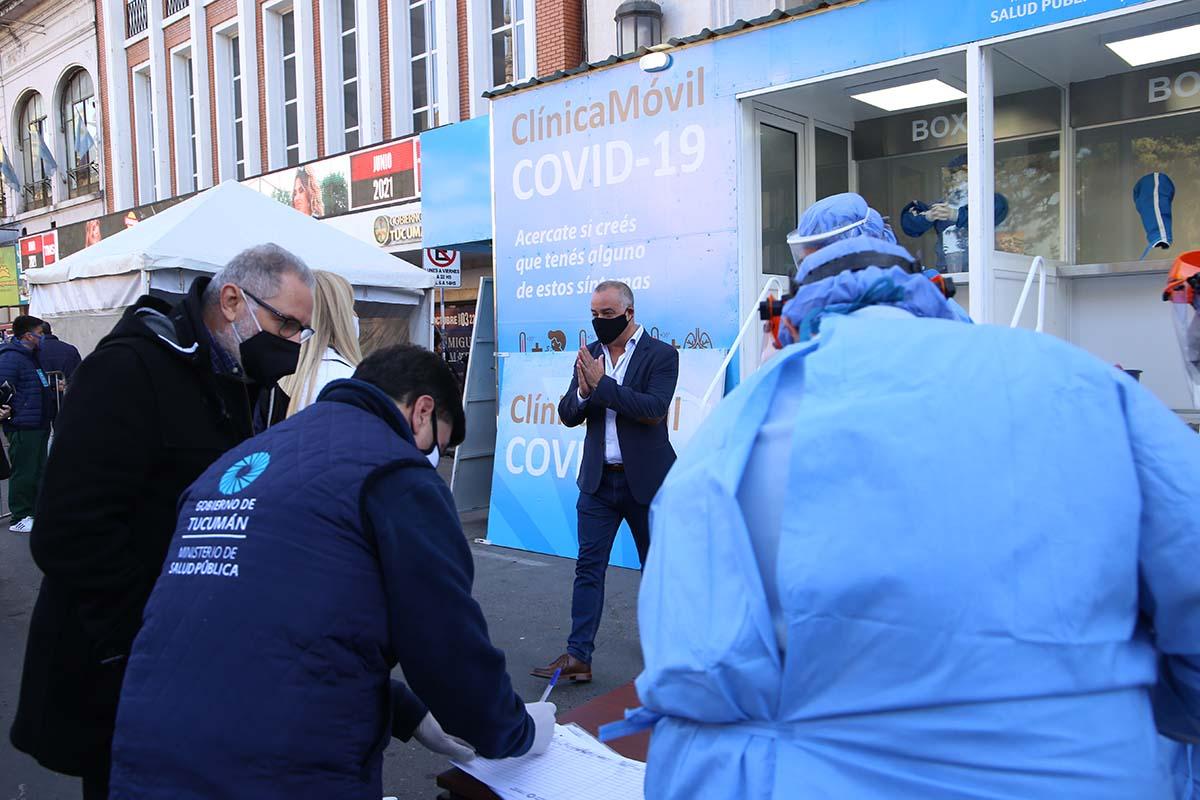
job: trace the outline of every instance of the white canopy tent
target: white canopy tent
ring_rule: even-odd
[[[31,292],[30,314],[52,321],[59,336],[88,353],[124,310],[140,296],[153,290],[182,295],[195,278],[215,274],[242,249],[273,241],[301,258],[309,267],[339,273],[353,284],[361,316],[401,318],[407,323],[407,340],[427,344],[432,332],[432,278],[431,274],[237,182],[227,181],[43,269],[26,272]]]

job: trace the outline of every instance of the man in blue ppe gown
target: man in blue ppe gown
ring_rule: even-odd
[[[644,706],[625,727],[654,723],[645,794],[656,798],[1065,798],[1165,800],[1176,796],[1157,731],[1184,742],[1200,737],[1200,524],[1195,515],[1200,442],[1170,411],[1124,373],[1057,339],[1025,331],[965,324],[904,250],[885,238],[858,235],[809,254],[797,271],[798,292],[784,310],[787,347],[721,403],[674,467],[652,506],[652,552],[643,578],[639,614],[646,668],[636,683]]]
[[[893,230],[877,211],[871,207],[861,195],[854,193],[842,193],[827,197],[810,206],[801,217],[798,227],[789,235],[787,240],[797,266],[808,256],[829,245],[848,239],[865,236],[895,244],[896,240]],[[771,337],[765,337],[762,358],[764,362],[778,351],[778,343]],[[956,319],[967,322],[971,321],[965,310],[951,299],[948,304]],[[936,275],[938,270],[927,269],[925,274]]]

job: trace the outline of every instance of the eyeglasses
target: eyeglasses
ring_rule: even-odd
[[[283,338],[290,339],[299,335],[299,341],[302,343],[308,340],[315,332],[313,328],[305,325],[297,319],[281,312],[269,304],[248,291],[242,288],[244,294],[273,315],[280,321],[278,335]]]

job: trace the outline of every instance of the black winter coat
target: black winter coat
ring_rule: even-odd
[[[75,776],[106,770],[125,662],[141,623],[144,606],[160,572],[175,526],[178,497],[215,459],[251,435],[250,398],[258,391],[235,376],[215,373],[201,313],[201,296],[208,279],[199,279],[175,308],[147,295],[130,309],[75,373],[58,423],[35,514],[37,523],[30,540],[32,556],[45,574],[30,624],[19,703],[11,733],[13,745],[53,770]]]

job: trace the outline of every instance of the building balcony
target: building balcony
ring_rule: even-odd
[[[147,0],[126,0],[126,38],[135,36],[147,30],[149,21]]]

